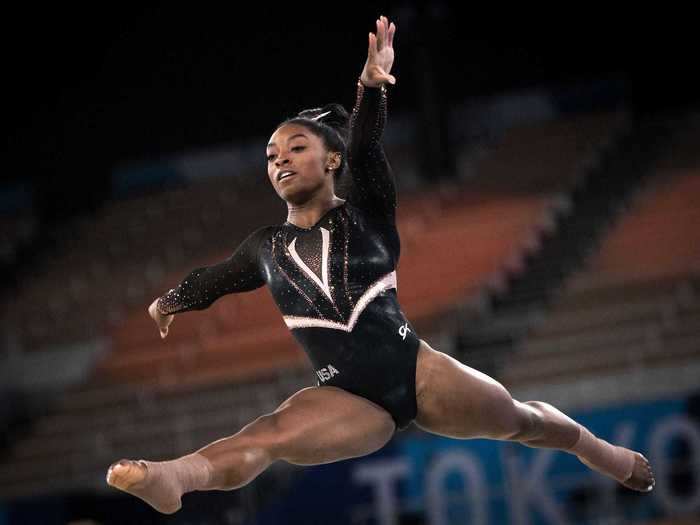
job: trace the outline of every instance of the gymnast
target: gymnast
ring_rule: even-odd
[[[531,447],[557,449],[576,455],[584,464],[634,490],[648,492],[655,484],[649,462],[640,453],[606,442],[549,404],[538,401],[517,402],[498,381],[436,350],[420,338],[402,311],[397,298],[396,268],[401,246],[396,226],[397,200],[393,174],[382,147],[382,135],[387,117],[387,93],[397,81],[393,74],[395,24],[382,16],[376,22],[376,33],[369,33],[368,57],[358,81],[356,99],[351,115],[339,104],[306,110],[276,127],[266,148],[269,183],[289,208],[286,223],[257,228],[221,263],[191,271],[180,284],[155,300],[147,310],[165,338],[176,313],[205,309],[223,295],[250,291],[267,284],[293,337],[303,347],[315,369],[316,385],[302,389],[281,404],[274,412],[262,415],[238,431],[185,456],[167,461],[121,460],[108,467],[107,484],[137,496],[162,513],[175,513],[181,506],[181,495],[194,490],[233,490],[248,484],[277,460],[299,465],[318,465],[367,455],[383,447],[396,432],[412,423],[427,432],[457,439],[483,438],[512,441]],[[345,201],[335,195],[336,181],[345,173],[351,184]]]

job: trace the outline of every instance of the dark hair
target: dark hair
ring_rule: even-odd
[[[341,104],[333,103],[319,108],[307,109],[300,112],[294,117],[289,118],[278,125],[277,129],[287,124],[302,125],[321,139],[328,151],[341,152],[341,162],[334,175],[336,181],[344,173],[346,165],[346,146],[348,134],[349,114]]]

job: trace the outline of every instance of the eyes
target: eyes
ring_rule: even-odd
[[[306,149],[306,146],[304,146],[298,145],[291,148],[292,153],[293,152],[298,153]],[[274,159],[275,155],[273,154],[268,154],[266,158],[268,162],[270,162]]]

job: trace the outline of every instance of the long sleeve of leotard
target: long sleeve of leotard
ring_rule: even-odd
[[[170,290],[158,299],[157,308],[161,314],[168,315],[193,310],[204,310],[219,298],[226,294],[250,291],[260,287],[265,284],[258,261],[258,254],[261,243],[265,238],[268,227],[262,227],[250,234],[226,260],[212,266],[193,269],[178,286]]]
[[[348,196],[350,203],[371,214],[394,220],[397,200],[393,174],[381,144],[381,140],[387,117],[387,96],[385,87],[377,88],[367,87],[358,81],[356,101],[350,119],[350,134],[348,150],[348,162],[352,175],[352,183]]]

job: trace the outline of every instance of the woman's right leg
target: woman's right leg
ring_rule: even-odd
[[[112,465],[106,478],[109,484],[139,497],[161,512],[172,513],[180,508],[182,494],[195,490],[229,490],[239,488],[250,482],[277,459],[300,465],[322,464],[365,455],[377,450],[386,444],[394,433],[395,425],[389,413],[368,400],[334,387],[311,387],[295,393],[273,413],[261,416],[234,435],[216,441],[191,454],[172,461],[158,462],[146,462],[123,460]]]

